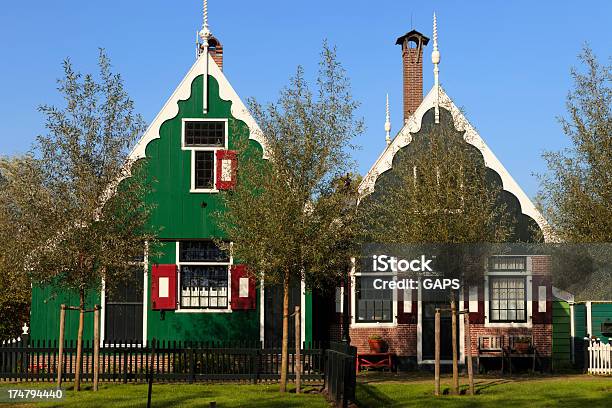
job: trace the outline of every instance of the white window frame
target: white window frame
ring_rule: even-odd
[[[488,259],[486,261],[484,283],[485,327],[493,327],[506,328],[510,327],[523,328],[532,328],[532,299],[532,261],[531,257],[526,257],[526,269],[523,271],[493,271],[489,270]],[[494,276],[513,278],[514,277],[525,277],[526,293],[526,322],[491,322],[489,319],[490,310],[489,305],[489,300],[490,286],[489,278]],[[508,255],[512,257],[516,255]]]
[[[216,185],[217,179],[217,151],[222,150],[228,150],[228,118],[182,118],[181,135],[181,149],[191,151],[190,158],[190,193],[217,193],[219,191]],[[225,135],[224,146],[208,147],[186,146],[185,139],[185,126],[186,122],[224,122],[225,126]],[[199,189],[195,187],[195,156],[197,151],[213,151],[213,188],[207,189]]]
[[[180,262],[180,241],[176,241],[176,262],[178,271],[177,272],[177,307],[175,311],[177,313],[232,313],[231,303],[232,299],[232,294],[231,267],[233,264],[233,260],[232,251],[230,251],[230,257],[228,262]],[[227,306],[225,309],[217,308],[181,308],[182,299],[181,276],[181,266],[188,266],[190,265],[212,265],[217,266],[226,265],[228,272],[228,283]]]
[[[356,278],[362,276],[362,272],[356,272],[355,263],[355,258],[351,258],[351,264],[352,264],[350,273],[351,277],[351,293],[352,295],[350,303],[351,315],[351,322],[350,327],[361,328],[382,328],[397,327],[397,288],[393,289],[392,302],[392,322],[359,322],[356,318],[356,304],[357,300],[356,293]],[[393,274],[389,274],[381,273],[380,276],[388,276],[392,278]],[[372,274],[367,274],[364,276],[369,276]]]

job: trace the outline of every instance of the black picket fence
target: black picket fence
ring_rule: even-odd
[[[155,353],[150,342],[145,345],[129,344],[104,344],[99,350],[99,381],[118,382],[146,382],[150,368],[156,382],[195,381],[240,381],[249,382],[272,381],[280,379],[281,355],[281,347],[269,347],[263,348],[260,342],[203,342],[155,341]],[[34,341],[30,343],[27,339],[0,344],[0,380],[11,381],[56,381],[59,362],[58,341]],[[325,364],[325,352],[319,343],[304,343],[301,352],[302,373],[301,378],[305,381],[320,381],[324,380]],[[62,374],[64,380],[73,380],[76,364],[76,341],[65,341]],[[93,345],[91,341],[84,341],[81,377],[83,381],[93,381]],[[295,378],[295,347],[290,347],[289,356],[289,379]]]
[[[341,343],[331,342],[329,349],[325,350],[326,362],[324,369],[325,385],[324,389],[327,394],[328,400],[334,403],[339,407],[348,407],[350,401],[355,401],[356,375],[356,360],[357,348],[346,343]]]

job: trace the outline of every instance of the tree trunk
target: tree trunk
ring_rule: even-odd
[[[470,326],[469,315],[469,311],[466,311],[464,315],[466,320],[464,321],[466,342],[467,360],[467,366],[469,385],[469,392],[471,396],[475,394],[474,386],[473,367],[472,354],[471,339]]]
[[[59,344],[57,370],[57,384],[58,388],[61,387],[62,383],[63,370],[64,352],[65,325],[66,304],[62,304],[60,308],[60,316],[59,339]]]
[[[440,309],[436,307],[435,314],[435,330],[434,334],[435,338],[435,369],[434,367],[435,373],[435,387],[434,394],[439,397],[440,393]]]
[[[100,324],[99,320],[100,314],[100,306],[95,304],[94,309],[94,333],[93,356],[93,390],[98,392],[99,374],[99,357],[100,335]]]
[[[456,302],[453,295],[451,302],[452,334],[452,359],[453,389],[453,393],[457,396],[459,393],[459,388],[458,365],[458,358],[457,335],[457,317]]]
[[[295,306],[295,340],[296,344],[295,349],[295,373],[296,393],[301,393],[301,369],[302,371],[301,362],[301,313],[300,306]]]
[[[286,270],[283,282],[283,326],[282,339],[281,362],[280,392],[286,392],[288,371],[288,351],[289,311],[289,274]]]
[[[82,356],[83,331],[84,327],[85,297],[84,290],[80,288],[79,295],[80,299],[79,310],[79,321],[77,343],[77,350],[75,372],[75,383],[74,387],[75,391],[80,391]]]

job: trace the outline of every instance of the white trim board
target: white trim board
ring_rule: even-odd
[[[519,201],[522,213],[532,218],[542,230],[546,243],[554,240],[550,233],[550,229],[545,219],[522,189],[487,145],[479,134],[440,86],[439,91],[439,98],[440,106],[450,112],[457,130],[464,131],[464,140],[478,148],[482,155],[486,166],[495,171],[501,177],[503,189],[513,194]],[[424,114],[430,109],[435,107],[437,95],[435,85],[429,92],[392,141],[381,154],[360,183],[358,190],[361,197],[365,196],[373,192],[375,183],[379,175],[392,168],[392,159],[398,151],[412,141],[412,135],[420,130]]]
[[[221,99],[232,102],[231,109],[231,113],[233,117],[246,123],[250,130],[249,139],[255,140],[262,146],[264,159],[268,159],[267,146],[261,130],[249,112],[246,107],[214,60],[207,53],[203,53],[196,61],[155,118],[130,153],[129,158],[131,162],[146,157],[146,148],[149,142],[160,137],[160,128],[164,122],[177,116],[179,112],[178,101],[187,100],[191,95],[191,86],[196,77],[203,74],[206,70],[205,55],[208,59],[208,74],[216,79],[219,84],[219,91]]]

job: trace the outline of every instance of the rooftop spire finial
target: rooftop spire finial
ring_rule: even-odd
[[[203,20],[202,27],[200,31],[196,33],[196,59],[200,57],[208,48],[209,40],[212,36],[211,32],[208,25],[208,0],[203,0]]]
[[[438,49],[438,44],[437,21],[435,11],[433,17],[433,50],[431,56],[432,62],[434,65],[434,80],[436,91],[435,116],[435,123],[439,123],[439,71],[440,53]]]
[[[208,2],[207,0],[203,0],[203,21],[202,28],[200,32],[200,37],[204,40],[209,38],[212,34],[209,28],[208,21]]]
[[[388,146],[391,142],[390,134],[391,128],[390,118],[389,103],[389,96],[387,92],[386,99],[386,119],[384,129],[385,127],[386,137],[386,142]]]

